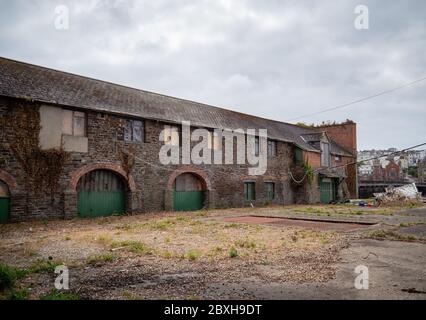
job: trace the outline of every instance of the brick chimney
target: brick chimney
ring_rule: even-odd
[[[357,142],[356,123],[352,121],[348,120],[346,122],[337,124],[326,125],[319,127],[326,132],[331,139],[349,151],[356,157],[357,151]]]

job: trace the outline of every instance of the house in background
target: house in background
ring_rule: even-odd
[[[219,208],[306,203],[329,202],[357,196],[356,149],[356,124],[352,122],[318,127],[305,127],[257,117],[199,103],[135,89],[21,62],[0,58],[0,214],[2,222],[38,219],[104,216],[113,214],[195,210],[206,208]],[[266,173],[260,176],[248,176],[249,164],[213,165],[164,165],[159,162],[159,152],[164,143],[159,140],[160,134],[164,129],[170,138],[166,143],[176,148],[181,149],[180,128],[182,121],[190,121],[192,128],[205,128],[211,132],[210,148],[222,148],[222,142],[213,134],[213,130],[268,129],[268,165]]]
[[[402,179],[402,171],[400,166],[391,158],[381,162],[378,158],[373,161],[373,172],[371,177],[367,177],[367,180],[363,180],[367,182],[369,178],[371,181],[388,182],[400,182]]]

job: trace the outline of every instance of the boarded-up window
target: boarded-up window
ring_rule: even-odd
[[[85,132],[86,120],[85,113],[79,112],[74,112],[74,124],[73,122],[74,128],[74,133],[73,131],[74,136],[85,136]]]
[[[81,136],[85,136],[86,134],[86,114],[82,112],[73,111],[69,110],[63,110],[62,113],[63,114],[62,119],[62,133],[66,135]]]

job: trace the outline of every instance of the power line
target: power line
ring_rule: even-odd
[[[405,152],[406,151],[410,150],[426,145],[426,141],[425,143],[420,144],[410,147],[397,151],[386,154],[383,155],[370,158],[359,161],[357,161],[349,163],[342,165],[330,167],[329,169],[337,168],[346,166],[359,164],[365,161],[370,161],[378,159],[385,157],[387,157]],[[315,169],[318,170],[322,170],[320,169]]]
[[[287,122],[292,121],[311,116],[316,115],[335,110],[347,107],[351,105],[355,104],[375,98],[384,95],[404,88],[426,80],[426,77],[424,77],[408,83],[407,83],[391,89],[380,92],[376,94],[372,95],[359,99],[355,100],[351,102],[339,105],[332,107],[330,107],[320,111],[304,115],[290,119],[286,120]]]
[[[426,141],[425,143],[420,144],[400,150],[379,156],[374,157],[362,160],[363,161],[357,161],[348,163],[341,165],[325,168],[318,168],[313,170],[313,173],[319,172],[325,169],[334,169],[344,167],[351,165],[356,165],[361,163],[365,161],[369,161],[379,159],[385,157],[387,157],[405,152],[406,151],[410,150],[426,145]],[[307,177],[308,173],[305,173],[303,177],[299,180],[296,180],[291,172],[289,172],[289,175],[291,179],[297,183],[299,183],[303,182],[306,177]]]

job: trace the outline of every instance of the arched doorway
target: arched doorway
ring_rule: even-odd
[[[10,209],[10,192],[8,187],[6,183],[1,180],[0,181],[0,224],[6,223],[9,221]]]
[[[91,171],[82,176],[78,182],[77,187],[77,207],[79,216],[84,217],[93,217],[108,216],[116,214],[123,214],[125,211],[125,201],[126,185],[122,178],[112,171],[101,169]]]
[[[174,211],[194,211],[202,209],[204,206],[206,190],[206,182],[200,177],[192,173],[183,173],[175,178],[173,189],[173,207]]]

